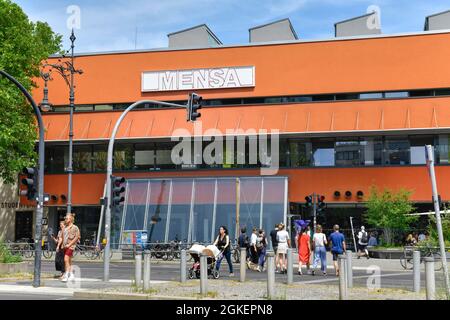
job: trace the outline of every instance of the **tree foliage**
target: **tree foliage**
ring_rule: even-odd
[[[59,52],[61,47],[61,36],[53,32],[47,23],[39,22],[31,22],[19,6],[8,0],[0,0],[0,68],[13,76],[30,92],[36,85],[32,79],[39,76],[39,67],[42,61],[52,54]],[[34,164],[36,160],[35,143],[37,136],[37,130],[33,110],[19,90],[11,82],[0,76],[0,177],[7,182],[12,182],[23,167]]]
[[[412,191],[402,189],[397,192],[387,189],[380,192],[376,187],[371,187],[369,198],[366,205],[367,209],[365,217],[367,222],[372,226],[382,228],[384,240],[386,244],[391,244],[392,242],[394,231],[403,231],[407,230],[411,223],[417,221],[417,217],[406,215],[413,212],[415,209],[412,203],[409,199]]]

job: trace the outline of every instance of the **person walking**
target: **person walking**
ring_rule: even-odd
[[[313,265],[312,275],[315,275],[315,270],[317,267],[319,261],[320,261],[322,273],[325,277],[327,273],[326,250],[327,240],[325,235],[322,231],[322,227],[321,225],[317,225],[316,230],[313,237],[314,256]]]
[[[310,237],[308,233],[308,231],[309,227],[308,227],[307,223],[303,223],[301,227],[300,232],[297,238],[298,240],[298,258],[299,256],[298,273],[300,275],[302,275],[302,265],[305,264],[307,268],[307,273],[309,273],[310,269],[310,262],[311,250]]]
[[[253,269],[257,268],[258,264],[258,252],[256,244],[257,242],[257,236],[258,230],[255,226],[252,230],[252,234],[250,240],[250,255],[251,257],[247,264],[248,268],[253,270]]]
[[[368,260],[369,258],[369,254],[367,249],[369,237],[367,231],[366,231],[364,226],[361,226],[361,229],[358,234],[358,252],[357,259],[360,259],[361,256],[366,256]]]
[[[229,267],[230,277],[234,276],[233,267],[231,260],[230,240],[229,237],[227,228],[225,226],[221,226],[219,229],[219,234],[214,243],[215,246],[223,253],[221,257],[217,260],[216,265],[216,270],[219,271],[221,263],[224,257],[226,258]]]
[[[333,260],[334,266],[336,272],[336,276],[339,276],[339,272],[340,272],[338,264],[338,255],[340,255],[345,252],[346,252],[346,247],[345,238],[342,233],[339,232],[339,225],[335,224],[333,228],[334,232],[330,235],[331,248],[331,252],[333,256]]]
[[[250,258],[249,249],[250,248],[249,243],[249,239],[247,233],[247,229],[246,227],[242,227],[241,229],[241,233],[238,239],[238,242],[239,248],[245,248],[246,250],[246,256],[247,262]]]
[[[288,232],[284,229],[285,227],[283,223],[280,223],[278,227],[279,227],[279,229],[277,233],[277,240],[278,244],[277,251],[278,260],[277,267],[277,271],[280,273],[287,273],[286,260],[287,249],[290,248],[290,237]]]
[[[72,261],[73,253],[75,249],[77,244],[81,237],[79,229],[74,223],[74,215],[68,212],[65,218],[65,226],[63,234],[63,240],[62,245],[63,243],[64,254],[65,272],[61,280],[61,281],[66,282],[75,278],[73,273],[72,266]]]
[[[271,229],[270,236],[272,249],[275,254],[275,265],[278,266],[278,257],[277,253],[278,245],[277,235],[279,228],[278,230],[278,225],[277,223],[272,231]]]
[[[370,235],[368,243],[368,247],[375,247],[379,244],[378,243],[375,232],[372,232]]]
[[[258,233],[258,235],[256,245],[258,252],[258,259],[259,257],[257,271],[260,272],[264,271],[265,257],[266,255],[267,241],[264,230],[260,229]]]
[[[62,246],[63,240],[64,226],[65,228],[64,220],[61,220],[59,224],[59,230],[56,237],[52,234],[51,236],[53,240],[55,243],[55,267],[56,271],[59,271],[60,273],[59,279],[61,280],[64,275],[65,271],[64,258],[64,250]]]

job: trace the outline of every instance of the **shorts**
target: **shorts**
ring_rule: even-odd
[[[358,244],[359,250],[362,251],[366,250],[367,246],[367,244]]]
[[[287,252],[288,247],[287,243],[279,243],[277,249],[277,254],[286,254]]]
[[[67,248],[65,249],[64,250],[64,255],[66,256],[73,257],[73,251],[75,250]]]
[[[342,254],[343,253],[333,252],[332,250],[333,261],[337,261],[338,260],[338,256]]]

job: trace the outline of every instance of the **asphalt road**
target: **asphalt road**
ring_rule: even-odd
[[[382,288],[397,288],[410,290],[413,286],[413,278],[412,271],[402,271],[380,271],[380,284]],[[151,279],[165,281],[179,281],[180,268],[178,263],[154,263],[151,267]],[[320,273],[314,276],[305,274],[301,276],[297,275],[296,269],[294,275],[294,282],[300,282],[314,284],[323,284],[338,285],[338,279],[334,274],[334,270],[329,267],[327,276],[324,276]],[[110,279],[133,280],[135,269],[133,262],[125,263],[123,262],[119,263],[110,263]],[[82,279],[96,279],[101,280],[103,276],[103,262],[77,262],[76,264],[80,269]],[[367,286],[368,281],[373,283],[373,272],[368,272],[368,270],[359,268],[353,271],[353,280],[354,286]],[[229,277],[228,267],[226,263],[222,263],[221,274],[222,279],[228,279],[238,280],[240,276],[239,271],[239,265],[234,264],[234,277]],[[246,275],[246,279],[257,281],[266,281],[267,275],[265,272],[261,273],[247,269]],[[54,273],[54,262],[44,261],[42,267],[42,272],[49,273]],[[283,274],[276,274],[276,282],[286,282],[287,276]],[[443,279],[442,272],[436,272],[436,281],[437,283]],[[425,285],[425,274],[422,272],[421,279],[423,288]],[[188,268],[192,265],[188,262]]]

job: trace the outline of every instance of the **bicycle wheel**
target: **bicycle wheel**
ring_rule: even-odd
[[[443,268],[443,266],[440,253],[436,252],[432,254],[432,255],[434,259],[434,270],[437,271],[441,271]]]
[[[408,255],[404,254],[400,259],[400,263],[404,269],[409,270],[411,270],[413,267],[413,259]]]
[[[32,258],[34,255],[34,251],[32,247],[28,244],[23,247],[24,254],[23,254],[25,258]]]
[[[236,249],[234,250],[233,251],[233,262],[236,263],[240,263],[240,252]]]
[[[46,249],[42,251],[42,253],[44,257],[44,258],[49,259],[51,259],[53,255],[53,251]]]

